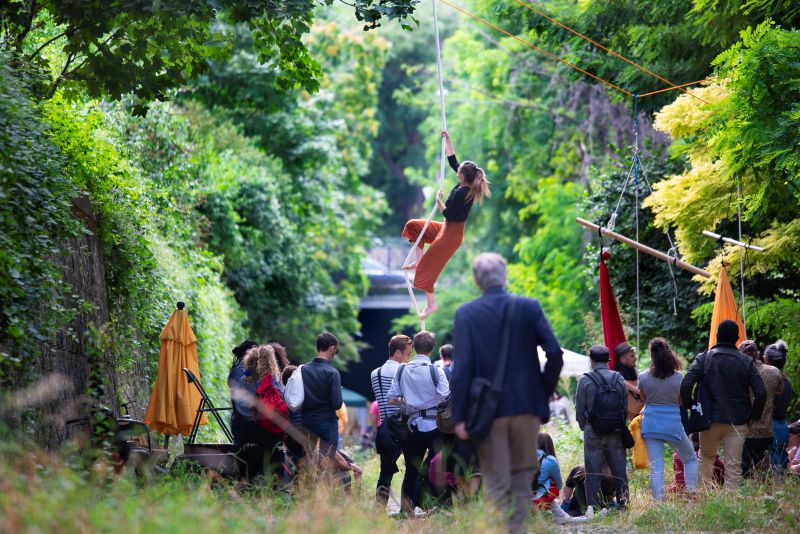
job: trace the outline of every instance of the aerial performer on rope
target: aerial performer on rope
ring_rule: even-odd
[[[455,171],[459,181],[450,192],[446,201],[442,201],[443,189],[437,191],[437,204],[444,217],[444,223],[431,220],[415,250],[416,261],[402,268],[416,271],[413,286],[424,291],[426,295],[426,307],[419,315],[420,321],[437,310],[434,292],[435,283],[444,267],[462,243],[467,218],[474,201],[481,205],[484,195],[490,197],[489,183],[486,178],[485,172],[472,161],[465,161],[459,164],[455,155],[449,133],[442,129],[441,134],[445,141],[447,158],[450,166]],[[426,224],[426,219],[413,219],[406,222],[402,235],[414,245]],[[428,249],[423,251],[424,243],[428,245]]]

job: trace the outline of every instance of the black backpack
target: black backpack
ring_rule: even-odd
[[[588,420],[596,434],[611,434],[619,432],[626,428],[626,405],[627,395],[619,392],[615,385],[618,373],[612,371],[611,382],[607,381],[603,375],[594,371],[584,374],[594,382],[597,387],[594,397],[592,410],[589,414]]]

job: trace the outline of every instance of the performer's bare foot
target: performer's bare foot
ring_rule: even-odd
[[[415,270],[417,266],[416,262],[412,264],[408,265],[403,265],[402,268],[404,270]]]
[[[431,305],[429,305],[424,309],[422,313],[419,314],[419,320],[423,320],[428,316],[438,310],[438,306],[435,304]]]

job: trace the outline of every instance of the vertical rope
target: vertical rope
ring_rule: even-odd
[[[437,68],[438,74],[439,92],[441,123],[441,128],[446,131],[447,128],[444,95],[443,74],[441,52],[441,46],[438,25],[437,0],[432,0],[432,4],[434,27],[434,33],[436,49]],[[440,166],[438,180],[439,189],[443,189],[444,181],[444,174],[446,166],[446,141],[442,137],[441,148]]]
[[[740,292],[741,310],[742,322],[746,333],[745,293],[744,282],[744,254],[747,249],[740,249]],[[738,227],[738,241],[743,244],[742,233],[741,204],[741,181],[737,180],[737,205]]]
[[[432,0],[433,22],[436,53],[439,91],[440,109],[442,128],[446,130],[446,116],[445,109],[443,75],[441,56],[441,48],[438,25],[437,0]],[[419,245],[430,223],[438,208],[438,204],[435,202],[417,239],[410,249],[403,265],[404,267],[409,266],[412,257],[416,258],[415,250]],[[439,173],[437,179],[437,183],[438,189],[443,189],[444,181],[444,175],[446,163],[446,140],[442,137],[440,164]],[[404,268],[404,273],[406,284],[413,307],[418,316],[421,312],[414,293],[409,271]],[[425,321],[420,319],[421,330],[425,330]]]
[[[635,198],[634,215],[636,231],[636,241],[639,242],[639,146],[638,137],[639,133],[638,110],[638,95],[634,95],[634,154],[633,158],[634,182]],[[636,348],[638,353],[640,349],[640,257],[639,250],[636,248]]]

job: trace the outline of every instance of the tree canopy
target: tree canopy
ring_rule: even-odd
[[[405,219],[422,215],[433,200],[440,123],[430,16],[413,0],[232,0],[90,1],[14,0],[0,5],[0,87],[1,199],[27,194],[21,202],[0,205],[2,369],[7,379],[37,355],[28,335],[45,339],[72,314],[91,307],[62,284],[57,261],[67,242],[89,231],[70,215],[73,198],[86,198],[97,212],[111,308],[105,349],[122,354],[121,367],[143,360],[154,366],[157,341],[154,337],[176,297],[186,297],[200,332],[208,373],[223,376],[229,348],[246,335],[285,342],[296,361],[313,353],[313,332],[332,330],[342,339],[342,362],[358,357],[358,300],[368,288],[360,263],[373,238],[398,237]],[[579,214],[604,225],[619,205],[617,228],[631,235],[658,249],[669,248],[665,232],[674,235],[681,258],[716,272],[723,261],[744,278],[749,335],[762,344],[782,337],[797,346],[800,216],[798,137],[799,9],[790,2],[763,0],[713,2],[709,0],[497,2],[470,0],[463,7],[507,31],[636,94],[665,89],[668,84],[536,14],[534,8],[675,83],[694,82],[689,95],[669,90],[639,100],[639,147],[634,147],[632,100],[490,28],[445,7],[440,12],[448,123],[459,159],[472,159],[486,169],[493,193],[491,200],[472,209],[464,244],[444,270],[437,293],[440,309],[427,323],[441,341],[447,340],[455,307],[478,294],[469,274],[469,261],[479,252],[495,250],[509,259],[510,290],[540,299],[563,346],[578,351],[602,339],[597,312],[597,239],[573,222]],[[704,344],[713,286],[644,256],[639,261],[642,338],[665,334],[682,354],[690,355]],[[629,340],[636,334],[636,253],[608,241],[610,270]],[[767,248],[765,253],[746,252],[744,273],[738,273],[741,249],[720,245],[700,235],[704,229],[736,237],[740,206],[744,239]],[[654,193],[642,180],[622,190],[636,148]],[[397,325],[417,328],[417,319],[409,315]]]
[[[312,28],[317,0],[112,0],[12,0],[0,6],[0,41],[17,53],[18,60],[37,65],[50,74],[43,90],[51,97],[61,85],[77,91],[83,88],[90,97],[108,96],[115,99],[132,92],[144,102],[167,99],[169,89],[179,88],[197,75],[207,71],[209,60],[218,60],[228,56],[232,48],[231,35],[216,23],[222,20],[244,24],[251,34],[259,62],[277,72],[274,81],[282,90],[298,86],[313,92],[318,89],[322,71],[302,40]],[[355,0],[348,3],[365,30],[377,28],[383,20],[400,20],[409,30],[417,0]],[[321,0],[323,4],[331,5],[335,0]]]

